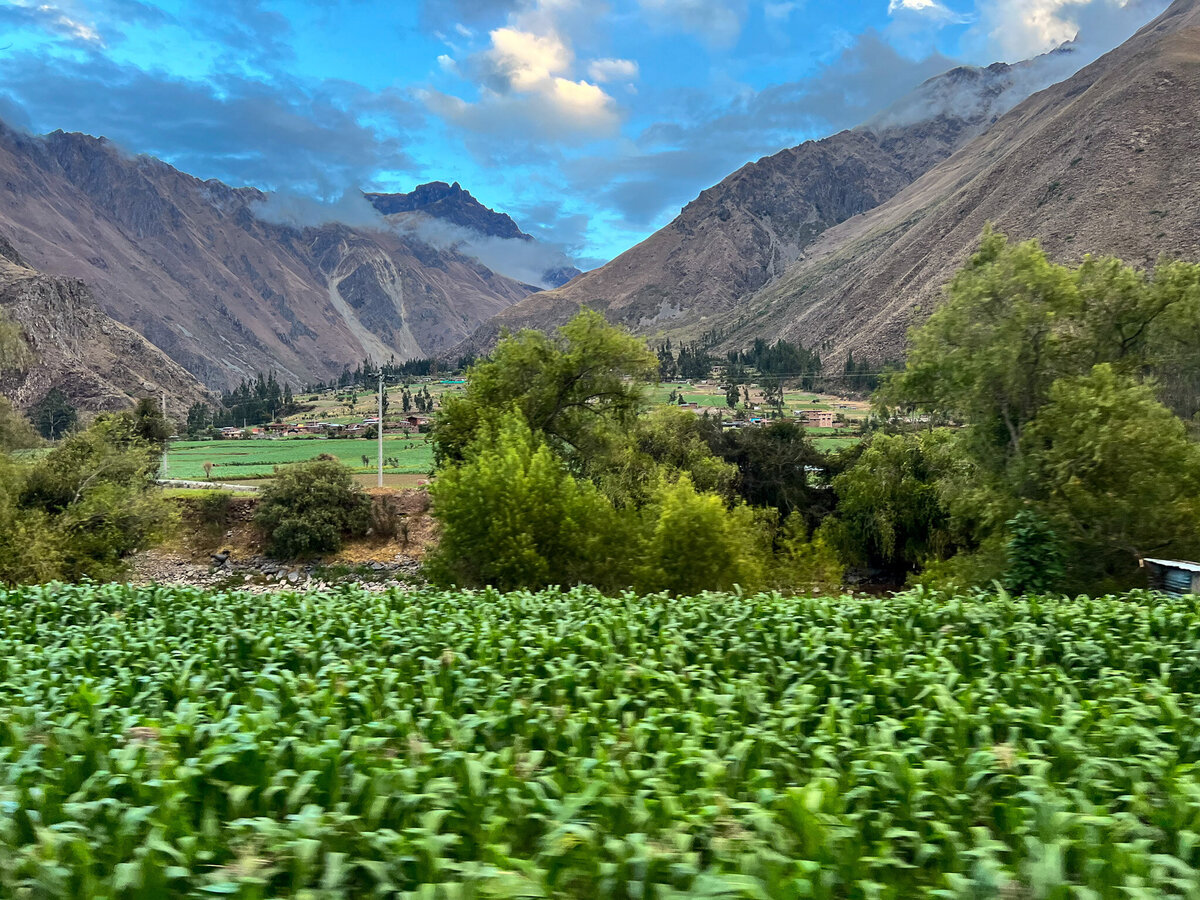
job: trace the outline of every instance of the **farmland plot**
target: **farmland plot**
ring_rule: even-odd
[[[1078,898],[1200,896],[1200,707],[1200,615],[1196,600],[1138,596],[1090,600],[787,599],[778,597],[607,598],[588,592],[501,595],[481,593],[250,595],[110,585],[25,588],[0,595],[0,897],[413,897]]]

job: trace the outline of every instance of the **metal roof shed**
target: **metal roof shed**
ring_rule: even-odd
[[[1182,596],[1186,594],[1200,594],[1200,563],[1176,560],[1152,559],[1144,559],[1143,562],[1147,570],[1151,588],[1175,596]]]

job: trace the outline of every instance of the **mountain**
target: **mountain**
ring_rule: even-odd
[[[508,239],[531,241],[533,237],[524,233],[510,217],[482,205],[456,182],[451,185],[443,182],[433,182],[417,186],[411,193],[366,193],[365,197],[383,216],[409,212],[418,212],[444,220],[487,236]]]
[[[1121,46],[1064,81],[1030,97],[996,122],[988,131],[881,206],[828,231],[777,279],[743,300],[737,312],[724,318],[730,344],[742,343],[755,335],[778,335],[830,349],[835,357],[852,350],[857,358],[883,359],[901,355],[906,328],[931,310],[953,272],[971,256],[985,223],[992,222],[1014,239],[1038,238],[1052,258],[1074,262],[1087,253],[1113,255],[1147,267],[1163,256],[1200,260],[1200,0],[1176,0],[1164,13]]]
[[[509,216],[484,206],[457,183],[433,182],[418,186],[410,193],[368,193],[364,195],[376,210],[396,225],[409,224],[420,234],[420,217],[439,220],[463,230],[442,237],[461,247],[478,252],[481,238],[502,241],[522,241],[531,249],[536,245],[535,239],[521,230]],[[543,263],[532,272],[533,279],[542,287],[559,287],[581,274],[564,255],[545,248]],[[518,257],[528,257],[530,253],[510,247],[509,252]],[[407,214],[415,214],[418,221],[412,222]]]
[[[127,155],[102,138],[59,132],[35,138],[0,125],[0,225],[38,271],[84,280],[107,315],[135,329],[210,387],[227,387],[257,371],[273,369],[292,382],[327,378],[364,357],[402,359],[437,354],[461,340],[481,323],[530,292],[529,285],[499,274],[452,246],[439,246],[390,227],[383,218],[372,228],[332,224],[306,227],[269,220],[279,211],[275,199],[256,190],[196,179],[152,157]]]
[[[0,312],[20,326],[36,358],[28,371],[0,375],[0,392],[25,410],[41,399],[51,387],[59,387],[79,409],[91,411],[115,411],[129,408],[140,397],[168,396],[168,412],[179,412],[197,401],[210,400],[209,393],[194,377],[137,333],[102,313],[85,284],[77,279],[45,275],[31,268],[12,245],[0,234]]]
[[[996,64],[986,68],[959,67],[933,79],[863,127],[793,147],[743,167],[687,205],[674,221],[616,259],[558,289],[529,296],[482,327],[465,346],[475,350],[490,345],[501,327],[551,327],[568,319],[582,304],[602,310],[611,319],[648,335],[665,334],[696,338],[743,305],[746,299],[780,276],[828,229],[881,205],[989,127],[1002,114],[1069,65],[1070,46],[1018,65]]]

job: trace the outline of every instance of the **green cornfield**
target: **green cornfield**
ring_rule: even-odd
[[[877,599],[709,595],[685,599],[569,593],[283,593],[267,596],[152,587],[58,585],[0,592],[0,896],[16,898],[306,897],[311,898],[1111,898],[1200,897],[1200,613],[1197,598],[1171,599],[1145,594],[1097,599],[940,598],[916,593]]]

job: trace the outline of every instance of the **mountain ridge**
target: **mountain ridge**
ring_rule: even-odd
[[[748,297],[779,276],[827,229],[879,206],[984,130],[1038,79],[1073,53],[1068,46],[1016,65],[998,63],[986,68],[961,66],[926,81],[908,96],[864,125],[792,147],[746,164],[687,204],[670,224],[607,264],[570,282],[566,287],[529,296],[483,325],[462,347],[477,351],[488,348],[502,328],[548,328],[562,323],[582,304],[602,310],[610,318],[643,334],[698,338]],[[954,114],[965,105],[967,114]]]
[[[985,223],[992,223],[1016,240],[1038,238],[1052,258],[1075,262],[1085,253],[1112,255],[1149,268],[1161,255],[1200,259],[1200,194],[1200,1],[1178,0],[1125,43],[1067,79],[1027,98],[983,134],[877,209],[826,232],[787,273],[747,302],[740,314],[748,319],[741,326],[727,319],[732,344],[764,330],[808,344],[828,346],[835,359],[849,352],[879,361],[902,353],[905,331],[933,308],[950,276],[971,256]]]
[[[150,156],[130,156],[105,139],[59,131],[37,138],[0,125],[0,226],[22,249],[22,254],[42,272],[84,279],[107,314],[138,331],[199,378],[213,387],[228,387],[258,371],[273,369],[295,383],[335,376],[345,364],[369,356],[407,358],[432,355],[456,343],[487,318],[529,293],[531,287],[497,273],[452,247],[437,247],[380,223],[378,230],[341,225],[297,226],[267,220],[264,192],[196,178]]]
[[[22,371],[0,373],[0,391],[22,409],[29,409],[53,387],[58,387],[76,407],[88,411],[118,411],[130,407],[138,398],[167,396],[176,405],[173,416],[193,403],[212,401],[212,396],[194,377],[140,335],[104,314],[81,280],[43,274],[32,268],[7,238],[0,233],[0,311],[19,326],[34,356],[34,362]]]

